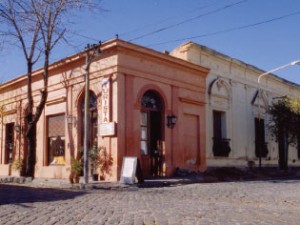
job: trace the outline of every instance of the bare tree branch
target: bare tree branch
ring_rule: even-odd
[[[27,94],[28,108],[26,112],[26,116],[27,128],[26,133],[28,145],[28,153],[26,163],[26,175],[30,176],[34,176],[34,169],[36,161],[36,129],[37,123],[44,109],[47,100],[48,92],[49,63],[50,55],[53,50],[61,40],[65,40],[65,35],[68,31],[68,25],[64,20],[69,16],[71,12],[80,9],[94,9],[98,7],[100,0],[13,0],[0,0],[0,32],[4,38],[7,37],[13,40],[17,40],[17,45],[21,47],[25,57],[27,66]],[[43,86],[40,92],[41,95],[38,103],[34,105],[32,91],[32,75],[33,65],[37,63],[41,58],[42,55],[44,61],[43,72]]]

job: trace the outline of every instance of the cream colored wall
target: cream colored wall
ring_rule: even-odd
[[[171,54],[175,56],[205,67],[210,69],[206,82],[207,89],[206,98],[207,107],[206,108],[206,124],[207,128],[206,149],[207,162],[208,166],[246,166],[249,161],[254,161],[257,166],[259,161],[255,156],[255,134],[254,119],[258,114],[258,105],[257,98],[254,104],[251,103],[257,91],[257,79],[260,74],[264,72],[254,67],[216,52],[213,50],[191,43],[187,43],[175,49]],[[262,116],[265,120],[265,126],[267,129],[268,116],[265,112],[268,106],[272,104],[273,98],[286,95],[292,97],[300,97],[300,86],[292,85],[280,79],[273,76],[267,76],[261,79],[260,86],[264,93],[265,101],[260,102],[262,112],[264,112]],[[214,109],[226,112],[226,128],[227,138],[231,139],[230,143],[231,151],[228,157],[214,157],[212,151],[213,123],[212,112]],[[262,164],[278,166],[278,148],[277,144],[273,139],[266,128],[266,142],[268,142],[268,147],[269,153],[267,159],[263,159]],[[297,158],[297,149],[291,145],[289,148],[289,165],[300,165],[300,161]],[[213,93],[209,94],[209,88],[215,79],[223,80],[228,89],[227,95],[224,88],[219,90],[214,86],[211,88]]]

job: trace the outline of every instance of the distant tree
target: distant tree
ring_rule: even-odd
[[[298,157],[300,160],[300,99],[292,99],[290,103],[292,112],[294,113],[293,124],[294,128],[293,131],[295,139],[294,143],[295,143],[297,147]]]
[[[288,170],[288,149],[291,144],[298,144],[298,140],[300,139],[300,101],[295,99],[292,100],[287,98],[282,98],[276,102],[269,108],[270,120],[269,128],[272,134],[275,138],[278,143],[279,163],[279,168],[283,170]]]
[[[27,69],[27,95],[28,107],[26,113],[26,120],[27,126],[26,134],[28,146],[28,153],[26,161],[26,176],[34,176],[34,171],[36,160],[36,126],[46,103],[48,94],[48,86],[49,66],[50,54],[60,41],[64,40],[67,32],[68,24],[68,18],[72,11],[84,8],[94,8],[99,5],[100,0],[24,0],[0,0],[0,33],[6,40],[10,40],[10,43],[18,46],[22,51],[26,61]],[[39,60],[43,60],[43,85],[40,89],[40,97],[37,103],[34,103],[38,100],[33,98],[32,89],[32,77],[33,67]]]

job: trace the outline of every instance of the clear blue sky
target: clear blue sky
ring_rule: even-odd
[[[300,59],[300,0],[294,0],[125,0],[102,0],[102,7],[105,11],[94,13],[83,11],[77,14],[73,21],[72,29],[76,34],[69,35],[69,40],[74,46],[61,45],[54,51],[51,57],[52,62],[82,50],[87,43],[95,43],[99,40],[104,41],[114,38],[115,34],[119,34],[119,38],[160,51],[166,50],[170,51],[180,44],[190,40],[206,46],[234,58],[238,59],[267,71],[295,60]],[[7,46],[0,53],[0,83],[26,73],[26,69],[22,53],[18,47]],[[288,80],[300,84],[300,66],[293,66],[275,73]]]

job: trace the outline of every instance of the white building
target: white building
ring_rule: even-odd
[[[278,166],[278,145],[268,130],[268,116],[266,112],[267,108],[279,97],[285,96],[292,97],[300,96],[300,86],[291,82],[285,80],[273,74],[263,77],[260,82],[260,86],[262,93],[260,99],[258,96],[258,76],[266,71],[260,69],[201,45],[192,42],[188,42],[177,47],[171,54],[175,56],[205,67],[211,69],[206,80],[207,89],[206,100],[207,105],[206,110],[206,158],[208,167],[219,166],[238,166],[259,165],[258,149],[257,145],[259,128],[258,117],[259,111],[263,122],[261,126],[264,131],[260,138],[264,147],[262,151],[262,166]],[[289,166],[299,166],[300,162],[297,147],[289,146]]]

